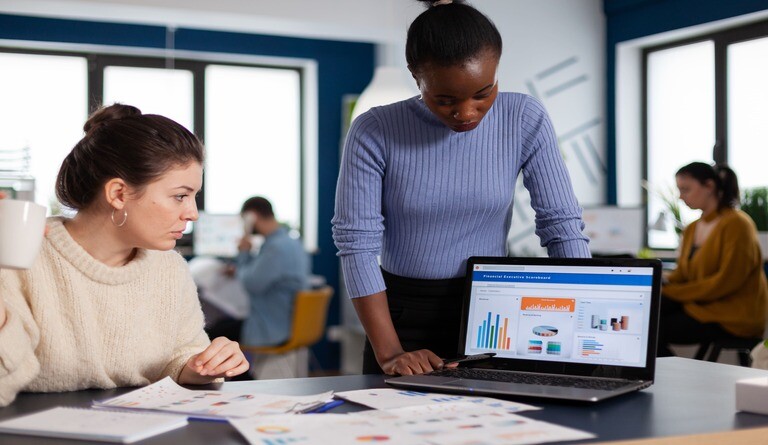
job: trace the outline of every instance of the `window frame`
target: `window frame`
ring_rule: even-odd
[[[299,217],[300,225],[298,229],[303,240],[311,222],[309,214],[305,211],[307,188],[307,116],[306,111],[308,90],[306,85],[308,73],[303,59],[263,57],[269,61],[262,62],[252,61],[238,61],[232,59],[256,59],[260,56],[217,55],[206,57],[206,53],[197,54],[192,51],[175,51],[172,56],[157,54],[147,54],[152,51],[130,49],[125,51],[95,51],[68,49],[47,49],[4,46],[0,45],[0,53],[7,53],[76,57],[87,59],[87,91],[88,115],[99,108],[103,102],[104,70],[110,66],[145,68],[166,68],[187,70],[193,73],[193,125],[192,132],[205,142],[205,71],[209,65],[233,66],[251,68],[284,69],[296,71],[299,77],[299,153]],[[205,211],[205,188],[203,187],[195,199],[200,210]],[[205,172],[202,181],[205,182]]]
[[[768,19],[748,24],[652,46],[642,48],[641,69],[641,115],[642,179],[647,181],[649,160],[648,151],[648,82],[649,78],[648,69],[649,56],[655,52],[707,41],[712,41],[714,45],[715,94],[715,144],[713,148],[712,159],[715,163],[727,163],[728,159],[728,62],[727,53],[729,45],[768,37]],[[647,189],[642,193],[643,205],[646,210],[644,237],[646,246],[663,251],[672,249],[648,246],[648,232],[649,228],[647,215],[649,202]]]

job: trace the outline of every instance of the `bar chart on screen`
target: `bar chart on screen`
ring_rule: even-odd
[[[509,335],[510,323],[508,316],[502,318],[501,314],[488,311],[487,318],[477,325],[476,330],[477,334],[476,341],[476,347],[482,349],[509,350],[511,346],[511,339]]]
[[[595,357],[600,357],[604,356],[604,352],[605,345],[595,339],[583,338],[579,340],[579,348],[581,356],[586,358]]]
[[[640,360],[642,343],[640,336],[620,336],[622,337],[607,335],[585,335],[577,334],[577,348],[576,352],[577,356],[585,359],[596,360],[603,362],[636,362]]]

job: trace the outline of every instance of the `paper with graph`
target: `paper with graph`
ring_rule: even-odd
[[[253,392],[230,392],[203,390],[189,390],[177,384],[169,376],[162,380],[150,385],[111,399],[94,402],[93,407],[98,408],[159,411],[185,414],[191,417],[208,418],[248,417],[253,416],[303,412],[321,405],[334,396],[332,392],[303,396],[294,396],[252,393]]]
[[[391,443],[401,445],[516,445],[586,439],[596,437],[589,433],[523,417],[504,410],[470,402],[438,402],[438,403],[387,410],[374,410],[345,414],[325,414],[282,416],[272,416],[265,418],[230,419],[230,423],[252,444],[264,445],[298,443],[332,443],[336,445],[350,445],[365,442]]]
[[[432,393],[386,388],[369,389],[334,393],[336,397],[372,408],[381,410],[406,407],[450,403],[465,402],[510,412],[516,412],[541,409],[531,405],[485,397],[478,397]]]

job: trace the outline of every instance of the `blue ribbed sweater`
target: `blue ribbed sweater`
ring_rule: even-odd
[[[589,257],[588,240],[582,233],[581,209],[573,192],[569,176],[558,148],[556,136],[548,116],[542,105],[530,96],[514,93],[501,93],[476,129],[458,134],[440,122],[418,97],[372,109],[355,119],[347,135],[337,189],[333,233],[350,297],[366,296],[385,290],[377,256],[381,254],[381,267],[395,275],[425,279],[444,279],[464,276],[467,258],[474,255],[503,256],[507,254],[506,241],[511,222],[516,179],[522,170],[524,185],[531,193],[531,204],[535,212],[536,232],[551,257]]]

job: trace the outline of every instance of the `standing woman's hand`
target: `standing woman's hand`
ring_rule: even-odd
[[[426,349],[413,351],[403,352],[391,358],[384,360],[383,363],[379,363],[383,371],[389,375],[409,375],[422,374],[443,368],[443,360],[431,351]]]
[[[232,377],[246,372],[249,368],[249,363],[242,352],[237,342],[232,341],[225,337],[216,337],[205,350],[191,357],[182,371],[179,380],[179,384],[207,384],[217,378]]]

